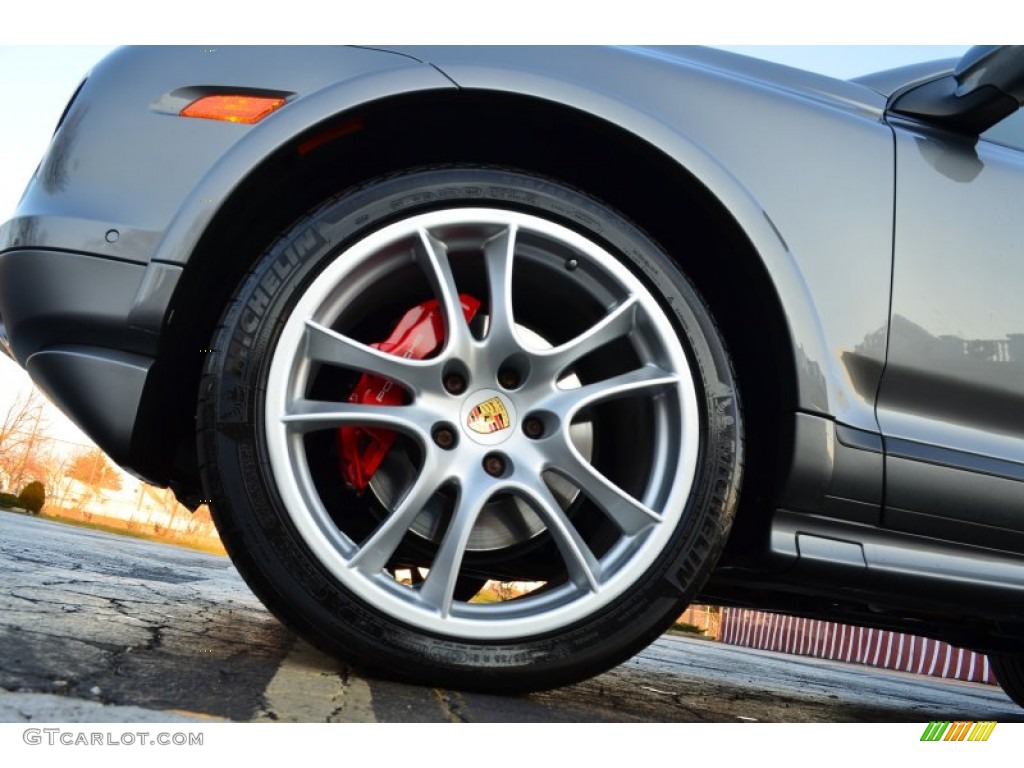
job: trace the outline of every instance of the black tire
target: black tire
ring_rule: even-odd
[[[743,438],[736,384],[723,343],[699,295],[657,244],[609,207],[559,183],[510,170],[453,167],[411,170],[344,192],[309,213],[262,254],[224,312],[201,384],[197,423],[203,482],[223,541],[249,586],[280,619],[313,643],[372,673],[433,685],[497,692],[536,690],[577,681],[626,660],[664,631],[704,583],[723,548],[738,500]],[[371,487],[361,494],[341,482],[336,427],[386,418],[398,436]],[[445,344],[420,364],[391,356],[383,363],[359,345],[384,340],[405,311],[432,297],[441,299]],[[397,379],[408,406],[348,406],[345,401],[366,365]],[[529,589],[521,598],[490,605],[460,600],[488,578]],[[482,299],[479,318],[462,325],[455,291]],[[406,568],[428,579],[418,586],[405,586],[390,577]],[[437,425],[451,429],[455,447],[438,448]]]
[[[994,674],[1004,692],[1019,706],[1024,707],[1024,655],[1018,654],[990,654],[989,659]]]

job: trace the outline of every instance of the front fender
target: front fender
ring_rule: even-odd
[[[323,119],[368,99],[430,88],[454,88],[451,82],[433,68],[402,54],[351,47],[121,47],[95,66],[68,109],[14,216],[0,231],[0,251],[23,247],[67,250],[142,264],[154,260],[183,265],[207,222],[255,164],[298,133]],[[189,86],[264,89],[293,94],[286,106],[255,125],[179,117],[162,107],[170,93]]]
[[[884,99],[866,87],[719,52],[575,48],[545,50],[543,57],[523,48],[414,47],[394,49],[434,64],[462,88],[524,95],[554,101],[615,124],[659,150],[700,181],[721,202],[761,257],[786,316],[798,383],[798,407],[871,432],[878,432],[873,402],[884,362],[891,270],[894,191],[894,150],[892,130],[882,121]]]

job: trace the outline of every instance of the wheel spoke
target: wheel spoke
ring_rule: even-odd
[[[466,353],[471,334],[464,315],[448,257],[447,246],[425,229],[420,229],[419,232],[422,249],[417,251],[418,260],[425,271],[429,283],[439,303],[446,330],[444,350],[462,355]]]
[[[330,401],[319,401],[299,398],[292,401],[281,420],[291,432],[305,433],[345,426],[385,427],[419,438],[421,444],[427,444],[430,422],[418,408],[403,406],[369,405]]]
[[[424,603],[440,613],[441,617],[447,617],[450,612],[460,568],[472,530],[481,511],[492,493],[469,493],[464,486],[459,491],[453,514],[439,549],[432,563],[427,577],[420,591],[420,598]]]
[[[601,573],[601,565],[540,476],[536,476],[535,480],[526,484],[516,491],[534,510],[543,521],[560,552],[565,563],[570,580],[580,589],[591,592],[596,592],[600,589]]]
[[[489,240],[484,247],[484,254],[490,300],[488,341],[515,339],[512,299],[512,281],[514,254],[517,232],[515,225],[511,225],[505,231]]]
[[[625,535],[630,536],[638,534],[655,524],[661,522],[661,516],[611,482],[583,458],[567,439],[560,451],[555,448],[557,441],[553,440],[551,450],[557,450],[556,455],[548,454],[552,463],[549,470],[564,477],[578,487],[582,493],[601,509],[620,529]]]
[[[434,475],[439,469],[428,457],[427,462],[421,469],[418,477],[395,508],[349,561],[349,566],[357,569],[367,575],[379,574],[385,567],[415,519],[444,482]]]
[[[599,381],[590,383],[578,388],[561,390],[547,399],[543,406],[559,415],[564,422],[571,422],[574,415],[584,408],[617,399],[677,385],[680,377],[651,364],[647,364],[632,371]]]
[[[375,375],[395,381],[416,394],[438,379],[434,362],[413,360],[383,352],[341,334],[311,320],[306,320],[306,353],[312,360],[335,364],[354,370]]]
[[[635,297],[630,296],[594,325],[576,337],[552,349],[535,352],[537,364],[543,366],[544,374],[556,380],[569,367],[588,354],[611,342],[628,335],[635,329],[638,303]]]

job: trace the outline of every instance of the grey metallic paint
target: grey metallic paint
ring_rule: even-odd
[[[19,206],[16,218],[0,228],[0,250],[22,246],[68,248],[145,263],[153,259],[174,263],[186,263],[204,225],[256,162],[315,123],[370,99],[427,88],[450,88],[452,83],[434,70],[402,56],[364,49],[328,47],[252,49],[248,47],[217,48],[210,53],[198,47],[120,48],[94,68],[70,109]],[[161,98],[189,84],[262,88],[296,93],[288,107],[254,126],[208,120],[182,119],[159,108]],[[110,244],[104,235],[113,227],[121,236]],[[254,54],[261,66],[253,67]]]
[[[892,152],[889,131],[880,120],[884,99],[868,88],[712,51],[569,49],[538,57],[525,48],[401,49],[410,56],[360,49],[270,49],[255,68],[249,48],[221,48],[210,54],[194,48],[120,49],[92,72],[12,221],[0,231],[0,250],[23,245],[73,249],[140,262],[186,263],[204,229],[250,169],[314,124],[373,100],[423,90],[458,87],[537,96],[608,120],[669,155],[723,203],[765,262],[787,314],[799,376],[799,406],[863,429],[876,430],[871,401],[885,350],[858,351],[857,344],[886,321],[887,299],[852,287],[832,266],[848,258],[864,264],[856,278],[865,288],[888,273],[891,202],[877,189],[878,179],[891,178]],[[159,97],[185,85],[212,82],[228,86],[258,87],[296,93],[292,103],[254,127],[173,117],[150,109]],[[118,132],[109,131],[111,110],[118,114]],[[114,244],[104,239],[111,227],[121,234]],[[743,114],[757,114],[755,127],[740,118]],[[837,141],[850,150],[836,158]],[[103,178],[102,189],[84,180]]]
[[[1020,299],[1024,276],[1024,198],[1021,193],[1024,153],[982,141],[977,144],[915,131],[899,130],[898,217],[895,238],[893,311],[888,366],[879,398],[879,420],[886,435],[1010,461],[1024,462],[1024,304]]]
[[[558,50],[540,60],[516,48],[403,48],[399,50],[432,62],[462,87],[537,96],[607,119],[659,149],[692,174],[724,205],[764,261],[787,314],[793,350],[798,350],[799,406],[811,412],[826,413],[860,429],[877,430],[872,400],[884,358],[884,349],[856,351],[863,339],[887,321],[888,299],[867,288],[888,279],[890,268],[891,187],[893,159],[891,132],[881,121],[884,98],[867,88],[714,51],[669,49]],[[850,258],[863,266],[852,279],[834,266]],[[837,157],[836,146],[849,148]]]

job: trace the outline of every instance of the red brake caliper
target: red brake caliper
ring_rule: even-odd
[[[387,340],[370,345],[380,351],[408,359],[423,359],[438,349],[444,341],[444,324],[437,299],[424,302],[406,312]],[[347,483],[359,492],[363,492],[394,442],[395,433],[391,430],[377,428],[343,427],[338,430],[342,473]],[[373,375],[363,374],[347,400],[351,403],[389,405],[401,405],[406,399],[403,389],[393,381]],[[460,302],[467,323],[471,321],[480,307],[480,300],[465,294],[460,294]]]

